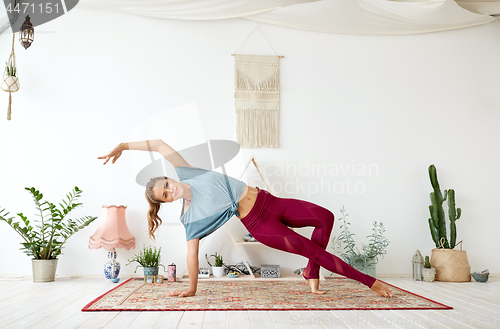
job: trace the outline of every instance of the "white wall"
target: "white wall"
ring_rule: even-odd
[[[500,272],[500,265],[493,260],[499,250],[496,240],[500,226],[495,205],[499,197],[499,136],[500,36],[498,23],[460,30],[411,36],[387,37],[332,35],[258,24],[275,51],[285,57],[281,62],[281,88],[280,149],[243,149],[231,163],[229,173],[237,177],[249,157],[254,154],[265,169],[279,196],[303,199],[325,206],[337,214],[333,236],[339,233],[341,206],[345,206],[360,249],[375,220],[384,222],[390,244],[386,257],[377,265],[379,274],[411,274],[411,257],[417,248],[429,256],[434,245],[427,225],[430,185],[426,168],[433,162],[437,167],[441,187],[456,189],[457,205],[463,208],[463,218],[457,222],[457,241],[463,240],[472,269]],[[43,192],[47,200],[57,204],[75,184],[83,191],[83,206],[76,214],[99,216],[102,204],[126,204],[128,223],[139,248],[148,243],[144,189],[136,184],[131,152],[125,152],[116,164],[103,166],[96,158],[127,138],[136,125],[162,112],[190,103],[196,104],[206,139],[236,139],[233,91],[233,53],[257,24],[244,19],[213,21],[180,21],[155,19],[75,8],[69,14],[36,28],[35,43],[27,51],[15,44],[21,90],[13,95],[12,121],[5,120],[9,94],[0,92],[1,115],[0,126],[0,207],[14,213],[21,212],[35,220],[35,207],[25,187],[35,187]],[[104,250],[87,250],[88,239],[98,226],[98,220],[70,239],[59,262],[58,275],[101,274],[106,255]],[[4,223],[0,223],[1,274],[31,274],[30,260],[19,250],[21,238]],[[163,225],[155,245],[162,247],[164,264],[175,262],[181,270],[185,265],[185,243],[183,227],[179,224]],[[279,263],[285,273],[307,264],[304,258],[257,246],[244,248],[251,264]],[[199,255],[222,250],[227,262],[233,264],[241,260],[222,227],[206,241]],[[12,38],[7,32],[0,35],[1,57],[8,60]],[[258,35],[242,51],[269,54],[269,48],[252,45],[263,41]],[[168,205],[161,213],[166,219],[178,216],[179,206]],[[264,187],[252,167],[246,178],[250,185]],[[165,121],[164,142],[179,141]],[[234,217],[229,226],[240,236],[245,230]],[[135,251],[119,251],[118,260],[125,264]],[[326,176],[312,173],[323,165],[330,166]],[[134,267],[126,266],[121,273],[131,274]],[[189,129],[184,129],[185,139],[192,135]],[[363,174],[363,167],[373,171]],[[307,228],[300,233],[311,234]]]

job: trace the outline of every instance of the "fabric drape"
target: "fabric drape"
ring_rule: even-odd
[[[81,8],[105,10],[150,17],[185,20],[205,20],[238,18],[239,17],[281,26],[325,33],[366,35],[399,35],[425,33],[457,29],[493,22],[495,18],[490,15],[500,15],[500,0],[467,1],[455,0],[79,0],[77,7]],[[9,26],[5,11],[0,13],[0,33]],[[66,0],[66,7],[71,6],[72,0]]]
[[[78,7],[104,9],[137,15],[173,19],[196,20],[224,19],[240,17],[260,22],[287,27],[327,33],[366,35],[403,35],[443,31],[468,27],[492,22],[496,19],[488,15],[500,14],[500,0],[484,1],[434,0],[271,0],[113,0],[81,0]]]
[[[373,0],[326,0],[317,2],[286,7],[260,14],[245,17],[252,20],[265,23],[318,32],[361,35],[404,35],[442,31],[468,27],[495,21],[493,17],[473,13],[461,7],[453,0],[401,1]]]
[[[319,0],[80,0],[78,7],[83,8],[91,8],[115,11],[135,15],[173,19],[186,20],[203,20],[224,19],[242,17],[253,15],[291,5],[301,3],[313,2]]]

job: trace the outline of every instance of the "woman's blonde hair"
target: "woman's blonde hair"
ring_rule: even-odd
[[[150,239],[155,240],[154,232],[158,229],[162,222],[161,218],[158,215],[160,208],[161,203],[165,203],[155,199],[153,193],[153,188],[158,180],[163,179],[167,179],[166,175],[152,178],[147,184],[145,194],[147,200],[149,204],[149,209],[147,213],[148,225],[149,232],[148,233]]]

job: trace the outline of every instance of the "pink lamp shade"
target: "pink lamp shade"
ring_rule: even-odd
[[[126,223],[125,213],[126,206],[121,205],[119,206],[112,205],[110,206],[102,206],[101,220],[98,228],[94,234],[90,238],[88,248],[91,249],[96,249],[103,248],[109,251],[113,250],[115,248],[124,248],[128,250],[135,247],[135,237],[131,235],[131,234]]]

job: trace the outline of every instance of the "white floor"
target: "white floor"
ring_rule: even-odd
[[[202,311],[138,312],[80,312],[84,306],[116,285],[100,277],[66,278],[57,278],[53,283],[33,283],[30,277],[0,277],[0,328],[39,328],[121,328],[201,328],[230,329],[305,328],[317,329],[323,328],[500,328],[500,281],[497,275],[492,275],[487,283],[454,283],[436,282],[430,283],[413,281],[411,278],[382,276],[377,278],[401,288],[453,307],[453,310],[391,311]]]

